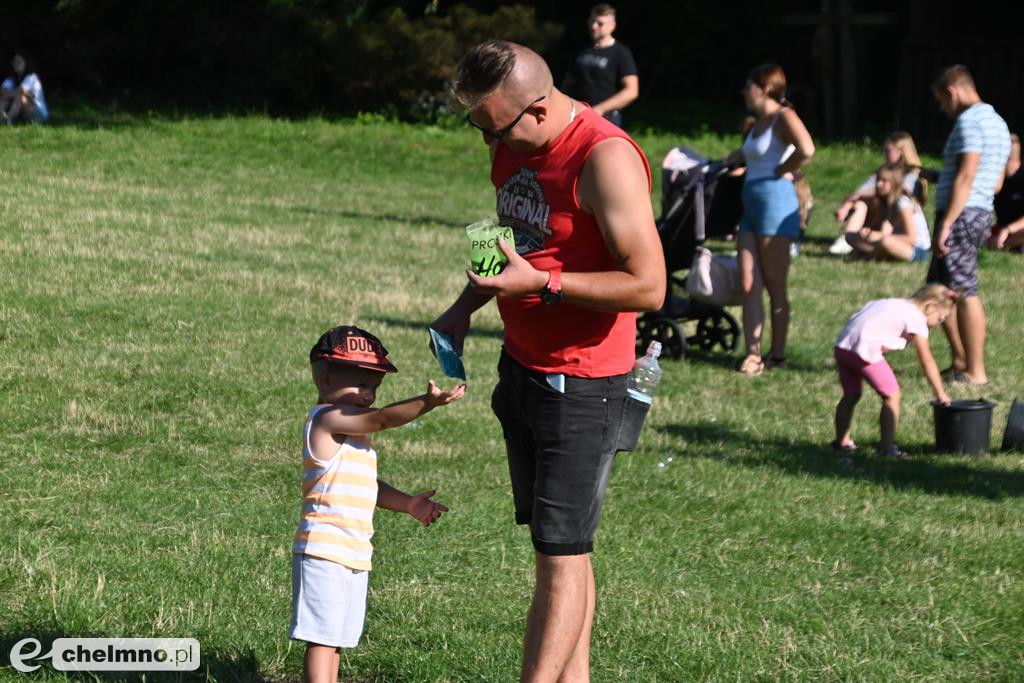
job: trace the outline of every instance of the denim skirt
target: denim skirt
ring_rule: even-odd
[[[740,224],[740,231],[767,236],[781,236],[795,238],[800,236],[800,225],[799,204],[794,182],[784,178],[767,177],[744,181],[742,192],[743,209]]]

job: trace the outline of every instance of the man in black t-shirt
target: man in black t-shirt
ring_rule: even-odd
[[[589,19],[589,31],[594,44],[579,53],[565,77],[562,90],[572,97],[591,105],[595,111],[617,125],[621,125],[621,110],[635,100],[638,94],[638,77],[635,62],[629,48],[613,39],[613,33],[616,27],[615,9],[610,5],[602,3],[593,7]]]

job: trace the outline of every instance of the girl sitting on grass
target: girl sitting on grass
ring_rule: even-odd
[[[836,340],[834,352],[843,393],[835,412],[836,439],[831,444],[834,451],[845,453],[854,452],[857,448],[851,437],[851,425],[854,409],[861,396],[862,380],[866,380],[882,399],[880,418],[881,441],[878,451],[881,455],[903,459],[909,458],[895,443],[895,432],[899,421],[900,389],[892,369],[884,358],[884,353],[902,349],[910,342],[917,353],[922,372],[931,386],[936,398],[943,404],[950,404],[928,342],[928,330],[942,323],[951,311],[956,295],[943,285],[930,284],[917,291],[910,299],[895,298],[871,301],[849,319]]]
[[[921,162],[911,135],[907,132],[897,131],[887,137],[881,150],[886,164],[901,162],[905,168],[904,187],[921,208],[926,204],[928,191],[927,172],[922,167]],[[872,174],[859,187],[846,197],[835,213],[836,218],[845,225],[857,201],[871,199],[875,196],[876,174]],[[849,254],[852,250],[844,231],[829,248],[830,253],[838,255]],[[927,224],[922,211],[922,221],[927,231]]]
[[[884,164],[875,174],[875,197],[868,199],[858,199],[849,213],[846,222],[846,239],[857,255],[878,260],[907,261],[919,261],[929,256],[931,238],[929,234],[926,219],[920,206],[905,190],[906,166],[901,162]]]

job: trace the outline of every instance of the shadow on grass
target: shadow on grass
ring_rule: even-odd
[[[463,228],[467,225],[466,221],[456,220],[435,216],[413,216],[390,213],[359,212],[353,211],[331,210],[308,207],[289,207],[287,211],[299,213],[361,220],[365,219],[377,221],[388,221],[400,223],[407,225],[424,225],[457,228]],[[281,208],[270,205],[264,205],[265,209],[272,211]]]
[[[688,348],[683,362],[696,362],[719,367],[734,372],[744,357],[741,355],[732,355],[720,352],[704,352],[694,348]],[[430,320],[418,321],[375,315],[370,315],[367,324],[376,323],[416,331],[421,331],[426,335]],[[784,373],[792,372],[805,373],[818,373],[829,368],[825,362],[815,363],[800,359],[790,358],[787,362],[786,368],[774,371]],[[500,340],[504,338],[503,329],[499,327],[477,326],[469,328],[468,337],[488,338]],[[661,362],[676,363],[680,362],[665,356]]]
[[[51,678],[73,680],[89,680],[113,683],[141,681],[174,681],[178,682],[207,681],[246,683],[299,683],[302,675],[269,677],[261,673],[258,659],[253,651],[236,651],[208,646],[200,641],[201,650],[199,668],[194,671],[148,671],[126,672],[111,671],[65,672],[54,669],[50,660],[26,658],[22,661],[27,666],[42,665],[31,676],[47,675]],[[70,634],[59,630],[27,628],[20,631],[0,633],[0,669],[8,669],[13,675],[16,671],[11,665],[10,654],[15,645],[25,639],[35,639],[40,644],[26,643],[19,648],[24,657],[38,647],[40,656],[51,652],[53,642],[59,638],[106,638],[114,636],[94,633]],[[357,683],[346,679],[343,683]]]
[[[801,240],[801,249],[797,258],[808,258],[832,260],[840,267],[844,262],[843,256],[830,253],[829,250],[839,232],[837,229],[835,236],[830,237],[818,235],[805,235]]]
[[[825,247],[831,246],[835,239],[839,235],[839,231],[838,227],[834,236],[830,237],[819,235],[805,235],[801,238],[800,242],[805,245],[817,245]]]
[[[430,335],[427,331],[431,320],[417,321],[403,319],[393,318],[385,316],[371,315],[367,319],[372,322],[395,327],[422,332],[426,338]],[[488,338],[502,340],[504,337],[503,329],[492,327],[482,326],[471,327],[467,336],[471,337]],[[439,315],[444,311],[438,309],[437,314]]]
[[[314,118],[332,122],[349,121],[355,119],[356,113],[329,113],[321,111],[303,112],[272,112],[250,106],[170,106],[163,99],[131,104],[105,103],[72,96],[63,100],[61,106],[55,110],[51,107],[51,117],[45,125],[52,128],[70,128],[81,130],[141,128],[155,123],[163,124],[188,121],[254,117],[261,117],[269,120],[298,121]]]
[[[154,122],[158,118],[141,114],[134,114],[129,112],[107,111],[75,111],[71,112],[64,112],[54,116],[44,125],[49,128],[69,128],[82,131],[93,131],[101,129],[110,130],[120,130],[144,127]]]
[[[77,130],[90,131],[99,129],[118,130],[141,128],[156,124],[164,124],[190,121],[220,119],[231,117],[260,116],[262,112],[242,109],[193,109],[128,107],[95,103],[73,98],[55,111],[51,109],[51,117],[45,126],[51,128],[69,128]]]
[[[729,355],[722,353],[708,353],[695,350],[691,348],[687,348],[684,358],[679,361],[664,355],[659,359],[661,363],[696,362],[720,367],[724,369],[735,370],[742,359],[742,356],[734,355]]]
[[[721,352],[704,352],[691,347],[686,350],[685,361],[720,367],[731,372],[737,372],[738,368],[744,357],[744,353],[728,354]],[[809,362],[803,359],[788,357],[785,368],[765,372],[761,377],[768,377],[772,372],[785,373],[795,372],[800,373],[819,373],[828,368],[824,361],[817,363]],[[679,362],[665,356],[661,362],[672,363]],[[757,378],[750,378],[754,381],[758,381]]]
[[[809,474],[820,477],[868,481],[897,488],[946,495],[965,495],[994,500],[1024,496],[1024,473],[1003,471],[979,465],[992,455],[966,464],[935,460],[931,447],[920,445],[905,448],[914,458],[908,462],[883,459],[867,449],[848,457],[838,456],[825,444],[769,438],[762,439],[712,423],[700,423],[691,425],[670,425],[660,429],[665,433],[702,444],[702,456],[750,467],[773,467],[791,474]]]

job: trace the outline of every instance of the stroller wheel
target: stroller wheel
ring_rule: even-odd
[[[662,353],[676,361],[684,357],[686,345],[686,337],[680,325],[673,319],[662,316],[650,318],[645,316],[638,319],[637,324],[637,356],[645,354],[651,341],[659,341],[662,345]]]
[[[738,346],[740,330],[737,322],[733,316],[722,308],[701,318],[698,322],[696,333],[696,341],[701,351],[710,352],[717,346],[726,353],[733,353]]]

